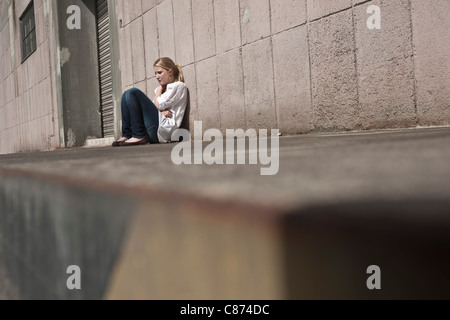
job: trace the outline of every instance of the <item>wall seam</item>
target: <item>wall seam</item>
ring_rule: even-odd
[[[353,6],[356,7],[366,4],[374,0],[365,0],[365,1],[355,4],[352,3]]]
[[[219,128],[222,128],[221,112],[219,95],[220,97],[220,88],[218,78],[218,74],[217,53],[217,37],[216,32],[215,11],[215,4],[214,0],[211,0],[213,15],[214,44],[215,49],[214,50],[215,54],[214,54],[216,69],[216,79],[217,91],[216,89],[217,95],[217,104],[218,108],[219,124]]]
[[[314,129],[315,106],[313,98],[313,91],[312,70],[312,65],[311,48],[310,35],[310,31],[311,25],[310,25],[308,8],[307,1],[305,1],[306,18],[307,22],[306,21],[307,31],[307,41],[308,51],[309,65],[310,87],[311,110],[310,125],[309,132],[313,131]]]
[[[272,23],[272,11],[271,4],[272,0],[268,0],[269,4],[269,11],[270,31],[270,42],[271,50],[272,70],[272,84],[273,84],[272,88],[273,88],[275,112],[275,126],[280,128],[280,124],[278,122],[278,107],[276,90],[275,83],[275,67],[274,56],[273,43],[273,39],[272,30],[273,32]]]
[[[353,3],[351,6],[347,7],[331,13],[325,15],[318,18],[313,19],[308,21],[311,22],[315,22],[329,17],[333,15],[341,13],[350,9],[352,9],[353,5]],[[368,0],[367,2],[371,1],[372,0]],[[307,18],[309,19],[309,17]]]
[[[45,41],[49,42],[48,43],[48,53],[49,51],[48,62],[49,72],[50,76],[45,79],[50,78],[53,73],[53,70],[51,60],[52,53],[51,50],[51,46],[49,38],[48,37]],[[54,118],[54,108],[53,99],[52,100],[51,107],[51,111],[53,127],[53,132],[51,136],[49,138],[55,137],[56,131],[55,133]],[[42,10],[44,11],[43,14],[45,20],[45,11],[46,13],[45,6],[45,0],[43,2]],[[54,90],[53,85],[50,85],[51,95],[52,98],[54,94]],[[47,34],[50,34],[50,26],[47,24],[45,24],[47,30]],[[49,142],[49,144],[48,148],[52,147],[51,146],[51,142]],[[41,22],[44,23],[44,21]]]
[[[198,116],[197,111],[198,113],[198,89],[197,70],[196,51],[194,30],[194,26],[193,11],[192,1],[196,1],[194,0],[190,0],[191,14],[192,35],[193,50],[194,60],[193,64],[194,66],[194,75],[195,87],[196,99],[197,99],[195,107],[195,116]],[[195,118],[194,121],[196,120]]]
[[[307,22],[303,22],[305,23],[301,23],[297,25],[295,25],[285,29],[272,34],[273,36],[278,35],[285,32],[290,31],[299,27],[306,25]]]
[[[174,11],[173,0],[170,0],[171,5],[172,9],[172,19],[173,23],[172,25],[173,37],[172,41],[173,39],[174,57],[173,56],[175,63],[177,63],[177,52],[176,48],[175,33],[175,16]]]
[[[362,106],[361,108],[360,91],[360,77],[358,65],[357,52],[356,30],[355,19],[355,14],[353,2],[352,0],[352,19],[353,33],[354,51],[353,49],[354,55],[354,60],[357,86],[356,90],[357,96],[358,115],[358,120],[356,126],[357,128],[358,126],[362,127],[361,118],[361,112]]]
[[[18,87],[17,70],[15,54],[16,54],[15,49],[15,45],[16,41],[15,36],[16,31],[15,24],[15,1],[10,1],[8,9],[8,15],[10,31],[10,58],[11,72],[6,77],[6,79],[11,76],[15,77],[14,78],[14,96],[13,100],[15,100],[18,96],[19,91]],[[35,14],[33,11],[33,15]],[[13,109],[16,110],[17,108]],[[20,40],[20,34],[19,37]]]
[[[420,122],[418,111],[417,90],[416,66],[415,59],[416,59],[416,55],[414,43],[413,19],[413,8],[412,0],[409,0],[410,21],[411,39],[412,60],[413,68],[413,95],[414,99],[415,115],[416,119],[415,120],[417,126],[419,126]]]
[[[243,100],[244,106],[243,104],[244,110],[244,119],[246,128],[248,128],[247,110],[246,105],[246,95],[245,74],[244,70],[243,49],[243,44],[242,46],[243,38],[242,34],[241,13],[241,0],[238,0],[239,21],[240,37],[240,46],[238,47],[239,51],[239,57],[241,66],[241,70],[243,83],[243,94],[244,102]],[[223,53],[223,54],[227,52],[228,52],[228,50]],[[234,49],[229,49],[232,50]]]
[[[140,14],[141,20],[141,34],[143,47],[144,55],[144,63],[145,77],[143,81],[147,82],[146,83],[146,93],[148,93],[147,80],[148,80],[147,69],[147,60],[146,58],[147,56],[145,42],[145,37],[144,20],[144,16],[143,12],[141,16]]]
[[[144,10],[143,7],[142,5],[142,13],[143,15],[148,12],[150,11],[158,5],[156,4],[155,6],[148,8],[150,9]],[[147,0],[141,0],[141,4],[146,1]]]
[[[17,124],[14,124],[10,126],[5,128],[6,129],[12,129],[19,126],[31,123],[37,120],[39,120],[48,116],[52,114],[50,113],[50,112],[37,117],[35,117],[29,120],[23,121]]]
[[[134,69],[135,69],[134,65],[133,56],[133,44],[132,27],[131,22],[128,27],[129,29],[129,36],[130,34],[128,41],[129,41],[128,46],[131,50],[130,52],[131,66],[131,87],[135,87],[137,83],[136,81],[135,83],[135,73]]]
[[[158,57],[160,57],[160,43],[159,39],[160,39],[159,31],[159,27],[158,10],[159,4],[158,4],[153,8],[155,8],[156,24],[156,29],[157,43],[158,53]]]

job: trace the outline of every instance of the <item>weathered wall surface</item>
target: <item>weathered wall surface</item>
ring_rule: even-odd
[[[445,0],[160,0],[110,0],[111,21],[114,57],[116,115],[120,120],[120,97],[123,90],[136,86],[152,97],[156,84],[152,64],[159,56],[169,56],[182,65],[191,98],[190,121],[191,131],[195,120],[203,120],[203,130],[210,128],[278,128],[285,134],[314,132],[424,126],[444,126],[450,124],[450,38],[447,31],[450,27],[450,3]],[[83,61],[94,61],[90,52],[86,58],[86,38],[73,37],[74,32],[59,30],[67,17],[63,4],[58,13],[56,0],[35,0],[37,51],[21,64],[19,33],[19,18],[31,0],[0,0],[0,154],[54,148],[82,144],[86,136],[99,136],[99,118],[96,103],[72,98],[64,100],[64,90],[79,98],[83,85],[96,82],[79,76],[96,72]],[[372,4],[381,7],[381,30],[368,30],[367,21],[371,14],[366,11]],[[70,59],[60,48],[61,44],[77,48]],[[67,66],[75,62],[71,72],[61,73],[61,62]],[[78,82],[78,90],[71,84]]]
[[[52,24],[52,0],[34,0],[36,26],[37,50],[26,60],[22,62],[20,42],[20,31],[19,18],[30,2],[29,0],[1,0],[0,5],[0,145],[0,154],[37,150],[47,150],[59,146],[58,119],[56,108],[56,95],[55,90],[56,86],[54,72],[54,46]]]
[[[417,110],[420,124],[425,126],[428,125],[437,125],[441,123],[449,123],[450,112],[450,35],[448,31],[450,28],[450,2],[445,0],[427,1],[412,0],[412,18],[414,29],[415,71],[417,91]]]
[[[182,65],[191,95],[191,127],[194,120],[203,120],[203,128],[279,128],[284,133],[405,127],[433,125],[450,125],[450,39],[446,32],[450,26],[450,3],[446,0],[249,0],[117,0],[118,18],[123,21],[120,31],[121,65],[123,90],[134,86],[146,91],[151,97],[156,86],[152,65],[158,56],[169,56]],[[371,14],[366,12],[371,4],[381,7],[381,30],[368,30],[367,21]]]

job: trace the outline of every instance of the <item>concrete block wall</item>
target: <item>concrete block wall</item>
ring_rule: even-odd
[[[412,20],[414,28],[414,43],[417,113],[418,113],[420,124],[424,126],[429,125],[438,125],[443,122],[448,124],[450,116],[450,38],[448,31],[450,28],[450,2],[445,0],[429,1],[412,0]]]
[[[152,97],[158,84],[154,76],[153,63],[159,56],[169,56],[182,65],[190,92],[190,128],[195,120],[203,120],[203,130],[210,128],[278,128],[285,134],[314,132],[424,126],[444,126],[450,124],[450,44],[447,32],[450,26],[450,3],[445,0],[329,0],[115,0],[117,15],[112,17],[120,26],[118,43],[112,44],[120,50],[122,90],[137,86]],[[0,0],[0,154],[61,147],[62,112],[58,98],[61,88],[58,83],[59,56],[54,23],[53,0],[34,0],[38,50],[21,64],[19,36],[19,18],[31,0]],[[369,30],[366,25],[368,17],[367,8],[374,4],[381,8],[382,30]]]
[[[436,125],[445,126],[450,124],[450,41],[446,31],[450,28],[450,3],[446,0],[201,0],[117,0],[118,19],[123,23],[120,31],[121,67],[124,90],[135,86],[145,91],[153,98],[156,85],[152,65],[158,56],[169,56],[182,65],[191,96],[191,129],[194,120],[203,120],[203,130],[210,128],[279,128],[285,135],[310,132],[392,128]],[[366,11],[371,4],[381,7],[382,30],[368,30],[367,21],[371,15]]]
[[[1,63],[0,74],[0,154],[39,150],[46,150],[59,147],[55,108],[56,103],[54,71],[52,67],[54,59],[54,46],[52,41],[51,16],[51,0],[34,0],[34,5],[36,28],[37,50],[22,63],[20,40],[20,31],[19,18],[30,2],[29,0],[19,0],[13,1],[1,0],[0,5],[0,59]]]

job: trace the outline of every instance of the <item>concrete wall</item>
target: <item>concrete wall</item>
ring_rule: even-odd
[[[63,54],[61,66],[61,76],[65,143],[66,147],[76,147],[83,146],[87,138],[102,138],[101,122],[99,76],[98,56],[96,10],[96,0],[58,0],[59,44]],[[81,24],[81,29],[68,29],[66,25],[67,9],[70,5],[76,5],[80,8]]]
[[[0,138],[0,154],[34,150],[47,150],[59,146],[57,102],[55,67],[55,52],[54,31],[52,27],[53,15],[52,0],[35,0],[34,4],[36,24],[37,50],[26,60],[22,63],[20,40],[20,33],[19,18],[30,2],[29,0],[1,0],[0,5]]]
[[[156,86],[152,65],[158,56],[169,56],[182,65],[191,94],[191,127],[194,120],[203,120],[203,128],[280,128],[283,133],[406,127],[450,124],[450,40],[447,34],[450,24],[450,3],[446,0],[259,0],[117,0],[118,19],[122,21],[120,36],[122,83],[124,90],[134,86],[146,91],[151,97]],[[381,7],[382,30],[369,30],[367,9],[371,4]]]
[[[203,128],[279,128],[285,134],[313,132],[424,126],[450,124],[450,43],[447,31],[450,26],[450,3],[445,0],[320,0],[110,0],[116,117],[120,120],[120,95],[127,88],[138,87],[153,97],[153,90],[158,85],[151,65],[159,56],[169,56],[182,65],[190,92],[190,128],[195,120],[203,120]],[[87,9],[82,18],[85,30],[70,32],[64,28],[68,1],[34,0],[38,48],[25,62],[21,63],[19,39],[19,17],[31,0],[0,0],[0,154],[82,145],[87,136],[99,137],[98,98],[93,98],[97,86],[94,54],[93,33],[87,32],[93,21]],[[381,6],[382,30],[369,30],[366,25],[369,5]],[[67,61],[63,48],[69,48],[72,57]],[[83,10],[89,1],[76,0]]]

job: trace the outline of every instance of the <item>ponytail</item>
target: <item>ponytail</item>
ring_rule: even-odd
[[[180,65],[176,64],[176,67],[178,71],[177,73],[178,75],[179,76],[175,77],[175,81],[183,82],[183,83],[185,82],[184,75],[182,69]]]

